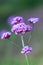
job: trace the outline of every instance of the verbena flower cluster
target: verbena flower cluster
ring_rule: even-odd
[[[10,32],[6,30],[2,30],[1,32],[0,30],[0,39],[7,39],[11,36],[11,32]]]
[[[24,46],[21,52],[22,54],[26,54],[31,52],[32,51],[32,47],[26,46]]]
[[[9,39],[11,35],[11,33],[12,32],[14,32],[16,35],[21,34],[22,35],[26,33],[27,32],[33,31],[32,30],[32,25],[31,27],[28,23],[28,25],[24,23],[23,17],[19,16],[14,17],[16,16],[12,16],[8,18],[8,23],[11,25],[11,32],[10,32],[5,30],[0,31],[0,39]],[[32,51],[32,47],[30,47],[26,45],[26,46],[23,47],[21,51],[22,54],[26,54],[31,52]],[[39,18],[31,18],[27,20],[28,22],[34,24],[38,22],[39,20]]]

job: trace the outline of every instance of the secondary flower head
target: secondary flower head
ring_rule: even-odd
[[[11,16],[10,18],[9,16],[8,23],[12,25],[22,22],[23,22],[23,17],[19,16],[14,17],[16,16]]]
[[[0,38],[3,39],[7,39],[11,36],[11,32],[4,30],[0,32],[0,36],[1,34]]]
[[[20,34],[18,33],[23,34],[24,33],[32,30],[32,27],[29,25],[24,24],[26,23],[20,23],[18,24],[17,24],[13,26],[12,27],[11,31],[14,32],[16,33],[14,34]]]
[[[32,47],[26,46],[25,45],[22,49],[21,53],[24,54],[30,53],[32,51]]]
[[[35,23],[39,21],[39,18],[31,18],[27,20],[29,21],[28,22],[35,24]]]

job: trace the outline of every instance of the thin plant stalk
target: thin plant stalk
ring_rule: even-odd
[[[33,29],[32,30],[31,32],[30,30],[30,34],[29,38],[28,43],[30,43],[32,37]],[[34,29],[34,24],[32,24],[32,26]]]
[[[24,48],[24,42],[22,34],[21,37],[22,45]],[[29,65],[27,55],[25,53],[25,57],[27,64],[28,65]]]
[[[31,30],[29,38],[28,43],[30,43],[32,34],[32,32]]]
[[[13,40],[9,39],[8,40],[13,44],[14,44]],[[16,43],[15,46],[16,47],[17,47]]]

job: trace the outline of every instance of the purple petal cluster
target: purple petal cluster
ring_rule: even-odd
[[[31,18],[27,20],[29,21],[28,22],[35,24],[36,23],[39,21],[39,18]]]
[[[11,29],[11,31],[15,33],[16,35],[19,34],[25,34],[23,33],[28,32],[32,30],[32,27],[30,25],[26,25],[23,21],[23,18],[20,16],[16,16],[18,17],[10,17],[9,20],[10,24],[13,25]]]
[[[20,24],[13,25],[12,29],[11,30],[13,33],[14,31],[16,35],[17,34],[21,33],[21,34],[32,30],[32,27],[29,25],[24,24],[26,23],[18,23]]]
[[[19,24],[17,23],[22,23],[23,21],[23,17],[19,16],[14,17],[16,16],[12,16],[8,18],[8,23],[12,25]]]
[[[4,30],[0,32],[0,38],[3,39],[7,39],[11,36],[11,32]]]
[[[32,47],[26,46],[25,45],[22,49],[21,53],[23,54],[27,54],[31,52],[32,51]]]

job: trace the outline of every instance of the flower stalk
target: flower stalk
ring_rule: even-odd
[[[24,43],[23,36],[21,35],[22,46],[24,47],[25,46]],[[27,64],[28,65],[29,65],[27,55],[25,53],[25,57]]]

